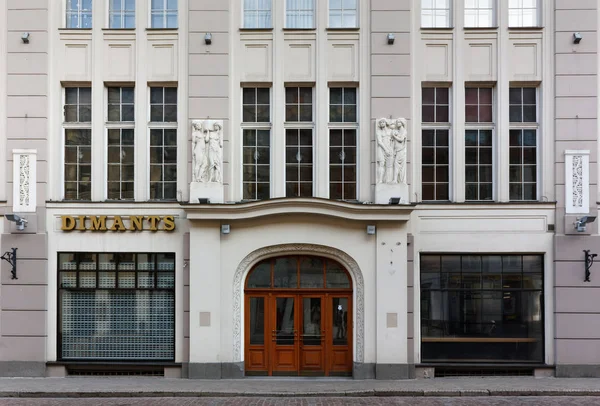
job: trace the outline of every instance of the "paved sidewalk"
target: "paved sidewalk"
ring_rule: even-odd
[[[574,379],[520,377],[442,378],[394,381],[335,379],[266,379],[250,378],[238,380],[198,380],[139,377],[68,377],[66,378],[0,378],[0,397],[34,397],[38,398],[65,397],[225,397],[239,396],[250,397],[265,396],[278,397],[353,396],[382,396],[387,397],[428,396],[600,396],[600,379],[591,378],[583,379]]]

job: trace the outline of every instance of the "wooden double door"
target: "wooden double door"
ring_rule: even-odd
[[[332,376],[346,376],[352,374],[352,327],[351,294],[307,293],[293,293],[246,294],[246,342],[245,366],[247,375]]]

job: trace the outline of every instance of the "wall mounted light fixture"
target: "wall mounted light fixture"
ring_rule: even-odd
[[[221,233],[224,234],[229,234],[230,232],[230,225],[228,224],[225,224],[221,225]]]
[[[598,254],[589,254],[590,250],[583,250],[583,251],[585,255],[585,277],[584,282],[590,282],[590,274],[591,274],[590,270],[594,262],[594,258],[596,258]]]
[[[575,223],[574,223],[576,231],[579,232],[585,232],[586,230],[586,225],[595,221],[596,220],[596,216],[584,216],[578,219],[577,219]]]
[[[388,33],[387,36],[387,43],[390,45],[394,44],[395,40],[395,35],[392,33]]]
[[[399,197],[391,197],[389,200],[389,204],[392,205],[396,205],[400,204],[401,200],[401,198]]]
[[[581,42],[582,38],[582,34],[579,32],[575,32],[573,35],[573,43],[575,44],[579,44]]]
[[[11,279],[18,279],[17,276],[17,248],[11,248],[11,251],[8,251],[3,254],[0,258],[3,260],[7,261],[11,266]]]
[[[27,224],[27,220],[15,214],[6,214],[5,217],[8,221],[17,223],[16,224],[17,230],[22,232],[25,228]]]
[[[367,230],[366,230],[368,235],[374,235],[376,232],[376,226],[374,225],[367,225]]]
[[[30,43],[29,42],[30,34],[29,32],[24,32],[21,36],[22,42],[26,44]]]
[[[212,42],[212,34],[210,33],[206,33],[204,38],[205,42],[206,45],[210,45]]]

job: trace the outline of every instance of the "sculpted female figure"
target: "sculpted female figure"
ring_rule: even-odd
[[[394,129],[392,131],[392,137],[394,146],[393,150],[394,160],[393,183],[401,183],[406,184],[406,174],[407,144],[407,120],[400,118],[395,121]]]
[[[222,131],[223,129],[221,123],[215,122],[212,129],[208,129],[206,135],[206,141],[208,145],[208,150],[207,154],[208,160],[208,181],[222,183],[222,156],[223,142]]]
[[[206,137],[202,122],[198,121],[192,122],[192,161],[192,182],[207,182],[207,175],[208,161],[206,152],[207,148]]]
[[[377,161],[376,184],[384,183],[389,183],[389,169],[392,159],[391,137],[390,130],[386,119],[380,119],[377,123],[376,130],[377,151],[377,155],[376,157]]]

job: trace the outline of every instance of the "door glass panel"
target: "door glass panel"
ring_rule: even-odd
[[[260,297],[251,297],[250,300],[250,345],[264,345],[264,322],[265,318],[264,309],[264,298]]]
[[[297,257],[285,257],[283,258],[279,258],[275,260],[274,273],[274,288],[298,288],[297,275]]]
[[[332,261],[327,261],[326,280],[327,284],[327,288],[350,288],[350,282],[348,276],[342,266],[336,262]]]
[[[323,288],[324,282],[324,268],[322,259],[311,257],[302,258],[300,264],[300,288]]]
[[[308,346],[316,346],[321,345],[321,298],[303,298],[303,331],[302,333],[303,345]]]
[[[294,345],[294,298],[289,297],[280,297],[276,299],[276,345]]]
[[[332,308],[333,314],[332,321],[333,319],[332,333],[333,345],[348,345],[347,333],[348,311],[348,298],[332,298]]]
[[[267,261],[260,264],[253,270],[248,279],[247,286],[249,288],[269,288],[271,285],[271,262]]]

